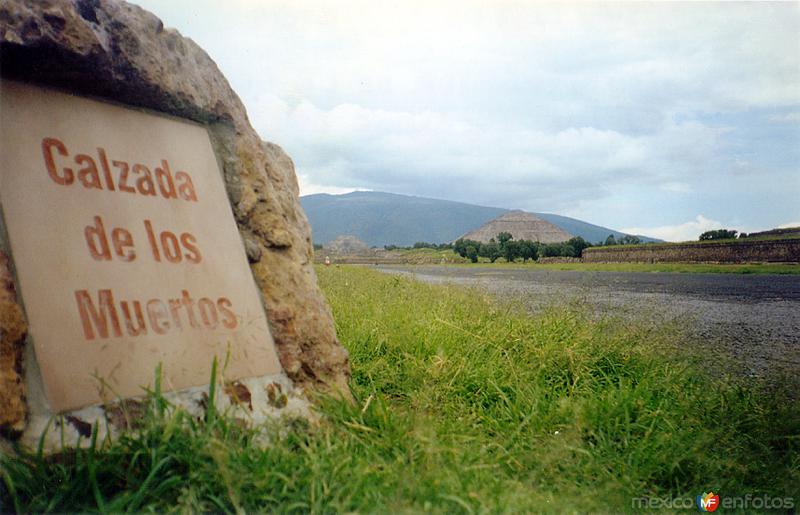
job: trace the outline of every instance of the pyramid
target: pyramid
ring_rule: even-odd
[[[340,235],[335,239],[327,243],[324,247],[324,251],[332,254],[343,255],[354,255],[369,252],[370,249],[368,245],[354,236],[350,235]]]
[[[479,228],[462,236],[463,239],[468,239],[487,243],[490,239],[495,238],[501,232],[509,232],[515,240],[523,240],[537,241],[543,243],[554,243],[567,241],[574,236],[553,224],[526,212],[517,210],[508,212],[488,222]]]

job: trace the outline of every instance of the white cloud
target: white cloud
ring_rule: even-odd
[[[664,220],[685,220],[715,205],[714,217],[765,227],[797,216],[792,204],[800,194],[798,141],[800,134],[799,2],[626,3],[453,0],[396,2],[297,0],[232,0],[223,5],[216,0],[137,0],[205,48],[230,80],[262,137],[284,146],[296,163],[303,192],[371,189],[444,198],[483,204],[581,215],[587,220],[609,226],[658,225]]]
[[[621,229],[622,232],[633,234],[641,234],[673,242],[688,241],[697,240],[700,234],[706,231],[725,228],[721,222],[707,218],[701,214],[693,220],[680,224],[655,227],[632,227]]]
[[[576,127],[550,131],[511,125],[480,124],[454,115],[427,111],[411,112],[369,109],[355,104],[341,104],[325,111],[305,99],[292,106],[274,97],[265,97],[251,109],[254,119],[271,119],[269,132],[293,157],[303,182],[339,187],[350,191],[357,188],[442,197],[490,205],[513,206],[536,210],[562,211],[580,196],[603,197],[621,186],[642,185],[670,192],[690,193],[692,180],[707,173],[724,130],[709,127],[697,122],[667,122],[658,132],[641,136],[591,127]]]
[[[692,188],[688,184],[681,182],[665,182],[659,187],[664,191],[676,193],[681,193],[686,194],[692,192]]]
[[[769,120],[776,123],[800,123],[800,111],[796,111],[783,114],[774,115],[770,116]]]
[[[353,192],[354,191],[367,191],[359,188],[351,188],[335,186],[317,184],[310,180],[307,174],[297,174],[300,195],[303,196],[321,193],[333,194],[335,195]]]
[[[797,222],[791,222],[783,224],[777,226],[777,228],[795,228],[800,227],[800,221],[795,221]]]

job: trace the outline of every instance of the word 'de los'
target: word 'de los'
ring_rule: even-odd
[[[84,232],[86,243],[92,258],[98,261],[111,261],[115,255],[119,261],[128,262],[136,260],[137,256],[134,239],[130,231],[121,227],[113,228],[107,232],[101,216],[95,216],[92,224],[85,227]],[[186,262],[196,264],[202,262],[202,255],[197,244],[197,239],[193,234],[186,232],[177,235],[168,230],[160,231],[155,230],[153,224],[150,220],[144,220],[143,224],[152,256],[155,262],[162,262],[162,256],[165,261],[172,263]]]

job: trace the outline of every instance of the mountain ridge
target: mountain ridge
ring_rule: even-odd
[[[396,245],[409,246],[417,242],[444,243],[453,241],[503,214],[515,210],[503,208],[484,206],[455,201],[383,192],[357,191],[338,195],[322,193],[299,197],[310,223],[315,244],[324,244],[341,235],[353,235],[372,246]],[[557,226],[568,233],[579,236],[593,243],[604,240],[611,233],[617,239],[626,233],[561,215],[546,213],[530,212],[534,215]],[[652,238],[639,236],[645,241],[659,241]]]

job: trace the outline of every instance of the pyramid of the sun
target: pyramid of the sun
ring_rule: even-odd
[[[468,239],[487,243],[492,237],[496,239],[498,234],[502,232],[509,232],[515,240],[524,240],[537,241],[543,243],[565,242],[574,236],[553,224],[524,211],[510,211],[488,222],[479,228],[462,236],[463,239]]]

